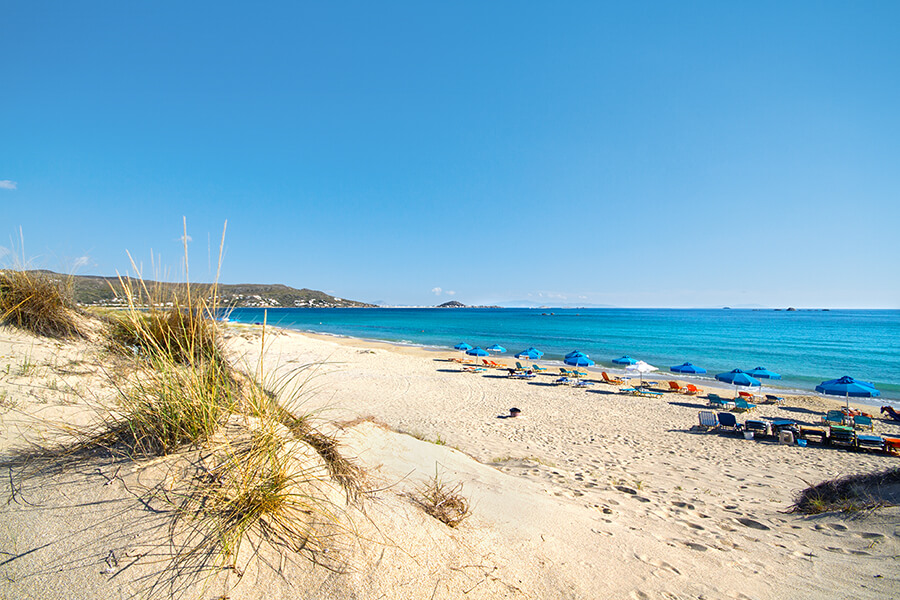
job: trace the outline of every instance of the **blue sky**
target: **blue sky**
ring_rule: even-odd
[[[397,304],[488,303],[524,300],[546,305],[689,306],[737,305],[900,308],[900,23],[900,2],[777,2],[541,3],[534,2],[388,3],[60,2],[6,1],[0,11],[0,247],[18,247],[21,226],[26,254],[34,266],[108,275],[130,269],[126,249],[150,271],[151,250],[169,279],[180,278],[182,215],[189,225],[192,279],[208,280],[223,223],[228,222],[222,281],[280,283],[329,291],[348,298]]]

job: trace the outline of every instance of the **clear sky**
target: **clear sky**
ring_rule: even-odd
[[[130,269],[126,249],[149,270],[151,251],[159,255],[169,279],[179,279],[182,216],[188,217],[192,280],[208,280],[223,223],[229,222],[222,282],[278,283],[324,290],[343,297],[396,304],[489,303],[523,300],[547,305],[849,307],[900,308],[900,2],[296,2],[54,2],[6,0],[0,14],[0,247],[19,247],[19,227],[31,265],[107,276]]]

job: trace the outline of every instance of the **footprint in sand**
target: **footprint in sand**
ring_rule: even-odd
[[[685,546],[693,550],[702,552],[708,549],[705,545],[693,542],[684,542]]]
[[[747,527],[759,530],[770,530],[770,527],[763,524],[750,518],[743,517],[735,520],[741,524]]]

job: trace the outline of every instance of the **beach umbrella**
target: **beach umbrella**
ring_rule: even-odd
[[[632,365],[639,362],[627,355],[622,356],[622,357],[612,360],[612,363],[622,365]]]
[[[705,368],[698,367],[689,362],[682,363],[684,364],[671,367],[668,369],[672,372],[686,374],[702,374],[707,372]]]
[[[491,355],[487,351],[479,347],[475,347],[465,351],[467,355],[476,356],[481,356],[481,357]]]
[[[494,344],[494,345],[488,347],[486,350],[490,352],[505,353],[507,350],[503,347],[498,344]]]
[[[658,370],[658,368],[643,361],[637,361],[636,363],[626,366],[625,369],[627,371],[637,371],[640,375],[640,379],[642,385],[643,383],[643,374],[646,373],[656,371]]]
[[[589,359],[587,355],[577,351],[575,351],[565,356],[564,363],[571,366],[582,367],[592,366],[596,363],[593,360]]]
[[[454,350],[455,349],[463,351],[467,351],[472,349],[472,346],[464,342],[462,342],[454,346]]]
[[[880,391],[874,388],[874,384],[855,379],[849,376],[844,376],[838,379],[826,381],[816,386],[815,391],[824,394],[846,397],[847,409],[849,409],[849,397],[877,397],[881,395]]]
[[[746,387],[751,386],[761,386],[761,383],[756,379],[739,369],[735,369],[727,373],[717,374],[715,377],[716,380],[728,383],[735,386],[735,394],[737,397],[737,386],[742,386]]]
[[[755,368],[746,372],[751,376],[758,379],[760,378],[771,379],[781,379],[781,375],[777,373],[770,371],[763,367],[759,366]]]
[[[522,359],[536,360],[543,356],[543,352],[540,351],[532,347],[529,348],[515,355],[515,358]]]

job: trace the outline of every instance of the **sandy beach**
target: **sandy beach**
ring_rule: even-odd
[[[345,506],[330,550],[316,565],[305,558],[261,554],[253,569],[182,585],[165,579],[165,556],[170,544],[164,511],[140,493],[167,478],[154,464],[135,468],[106,462],[18,480],[9,461],[3,477],[7,501],[0,509],[0,596],[14,598],[98,598],[147,597],[151,592],[206,598],[733,598],[892,598],[899,588],[900,510],[895,506],[855,515],[837,513],[807,516],[787,512],[798,492],[809,484],[844,475],[898,466],[897,457],[810,446],[806,448],[696,430],[699,410],[709,410],[705,399],[669,392],[650,398],[619,393],[619,386],[598,383],[585,389],[553,385],[549,374],[530,381],[509,380],[503,370],[467,374],[449,359],[457,354],[351,339],[267,329],[263,365],[272,381],[310,364],[289,386],[303,384],[302,401],[322,430],[334,434],[367,473],[367,492],[358,506]],[[0,447],[6,459],[25,444],[58,438],[66,425],[88,425],[97,414],[89,406],[106,402],[116,381],[116,366],[96,344],[50,341],[0,327]],[[459,485],[471,504],[471,516],[453,530],[424,513],[409,496],[435,473]],[[813,396],[788,398],[784,405],[760,405],[751,417],[792,418],[811,423],[841,403]],[[226,333],[228,352],[250,371],[259,368],[262,328],[230,324]],[[876,419],[876,432],[900,434],[898,424]],[[522,409],[520,418],[506,418],[511,407]],[[666,373],[649,378],[667,382]]]

